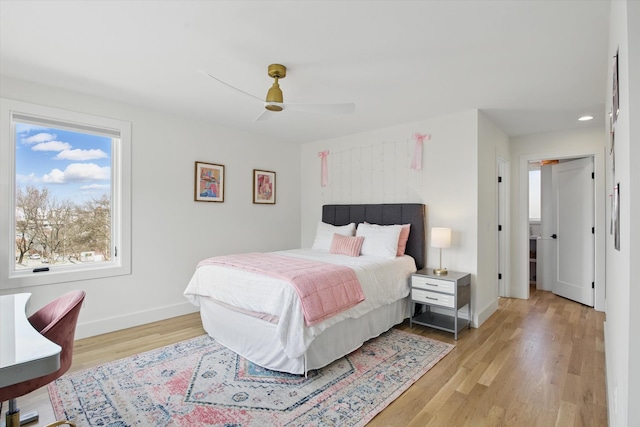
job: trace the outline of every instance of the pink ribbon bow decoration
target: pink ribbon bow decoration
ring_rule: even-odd
[[[423,148],[424,140],[430,140],[431,136],[430,134],[422,134],[416,133],[412,136],[416,141],[414,148],[413,158],[411,162],[410,169],[417,170],[421,170],[422,166]]]
[[[318,155],[321,159],[321,187],[326,187],[328,184],[328,172],[327,157],[329,153],[328,149],[327,151],[324,151],[318,152]]]

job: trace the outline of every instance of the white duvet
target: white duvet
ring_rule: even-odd
[[[279,255],[296,257],[323,262],[348,266],[354,270],[365,294],[365,300],[353,307],[319,323],[309,327],[305,325],[301,304],[295,289],[286,281],[226,266],[207,265],[197,268],[184,292],[185,297],[194,305],[200,307],[199,297],[207,297],[246,310],[269,314],[278,318],[277,335],[288,357],[294,358],[302,356],[314,338],[325,329],[347,318],[357,318],[374,309],[406,297],[409,293],[409,275],[417,270],[414,259],[407,255],[393,259],[386,259],[370,256],[349,257],[311,249],[297,249],[295,250],[274,252]]]

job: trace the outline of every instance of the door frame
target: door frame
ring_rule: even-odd
[[[510,179],[509,175],[510,169],[509,161],[498,155],[496,158],[497,165],[496,190],[498,205],[496,210],[497,216],[496,224],[502,225],[502,231],[498,231],[496,226],[496,241],[498,241],[496,259],[496,271],[502,275],[502,279],[497,279],[497,293],[498,297],[510,297],[510,287],[508,286],[510,275],[509,240],[510,220],[509,222],[510,190]],[[498,177],[502,177],[502,182],[498,183]]]
[[[557,150],[541,153],[524,154],[520,156],[518,164],[519,185],[518,194],[519,217],[515,219],[516,232],[513,241],[517,266],[517,276],[512,284],[512,295],[522,295],[526,300],[530,297],[529,292],[528,269],[529,262],[528,253],[528,225],[529,221],[528,214],[529,185],[528,168],[529,161],[538,161],[548,159],[563,159],[593,156],[594,164],[594,180],[595,256],[595,303],[594,308],[599,311],[605,311],[605,257],[606,247],[605,238],[607,230],[605,216],[607,194],[605,190],[605,171],[604,162],[606,149],[603,147],[599,152],[574,150]]]

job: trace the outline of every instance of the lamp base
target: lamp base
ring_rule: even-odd
[[[439,275],[446,275],[448,274],[448,270],[445,268],[442,268],[438,269],[433,269],[434,274]]]

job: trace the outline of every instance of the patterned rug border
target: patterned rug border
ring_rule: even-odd
[[[175,353],[172,360],[180,358],[180,354],[175,350],[181,346],[187,348],[203,340],[211,339],[212,344],[206,345],[217,345],[225,351],[231,352],[205,334],[203,335],[112,361],[65,375],[48,386],[49,395],[56,419],[67,419],[74,420],[79,412],[86,419],[82,411],[66,410],[58,384],[73,378],[80,378],[92,372],[106,371],[110,372],[112,367],[116,367],[127,362],[135,366],[137,360],[153,359],[157,361],[161,360],[164,353]],[[403,379],[401,383],[383,399],[369,408],[365,414],[360,413],[361,418],[350,426],[356,427],[363,427],[408,389],[454,349],[455,345],[417,334],[394,328],[368,341],[361,347],[347,356],[355,355],[370,343],[374,343],[382,337],[397,334],[405,339],[409,338],[423,342],[426,346],[430,343],[437,343],[432,345],[442,347],[441,351],[428,362],[416,369],[414,373]],[[140,424],[130,424],[126,421],[104,424],[110,426],[117,426],[142,425]],[[362,381],[365,373],[356,373],[356,377],[348,383]],[[242,421],[237,424],[223,424],[237,427],[245,426]],[[322,419],[319,424],[312,425],[336,425],[333,423],[325,424]],[[161,425],[182,425],[172,423],[170,418],[168,423]],[[197,367],[193,366],[193,374],[195,375]],[[330,399],[325,399],[320,402],[321,404]],[[89,425],[104,425],[91,423]],[[299,425],[293,420],[294,425]],[[193,402],[189,404],[197,406]],[[80,394],[76,393],[79,399]],[[190,402],[183,402],[184,405]],[[330,366],[337,362],[333,362]]]
[[[392,331],[419,337],[422,339],[436,342],[447,347],[448,349],[442,352],[428,364],[424,366],[413,375],[400,387],[377,405],[375,406],[374,410],[370,411],[366,419],[362,419],[360,423],[357,424],[353,427],[363,427],[377,415],[383,411],[388,406],[399,397],[437,364],[441,360],[445,357],[455,348],[456,344],[451,344],[431,338],[397,329],[393,328],[384,333]]]

